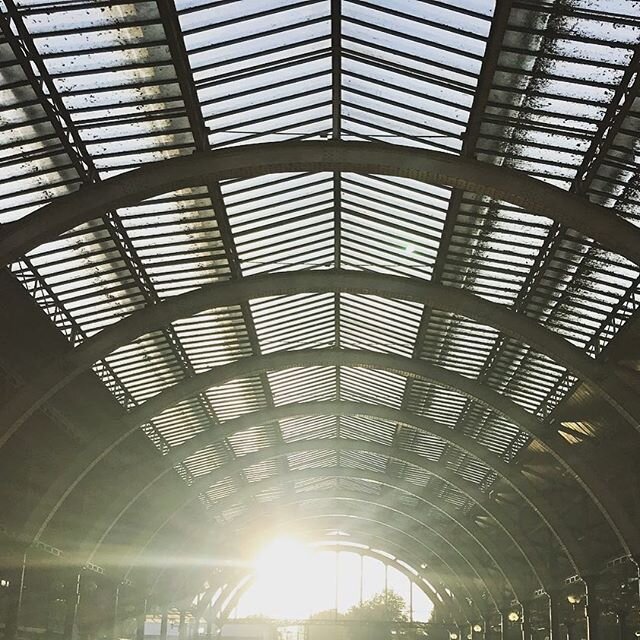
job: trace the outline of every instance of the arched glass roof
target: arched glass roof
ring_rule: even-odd
[[[5,239],[44,205],[148,164],[252,144],[337,141],[439,152],[505,169],[518,171],[601,208],[608,216],[638,226],[640,2],[619,0],[452,0],[217,0],[0,0],[0,224]],[[394,503],[437,524],[455,513],[475,531],[492,519],[477,504],[533,486],[560,512],[563,495],[547,497],[545,481],[558,484],[570,502],[597,485],[572,475],[547,446],[546,436],[590,466],[583,442],[612,443],[626,427],[607,396],[517,327],[511,333],[495,322],[403,295],[381,295],[366,289],[307,287],[273,293],[268,286],[261,293],[180,316],[99,353],[91,368],[119,405],[123,421],[140,428],[149,441],[148,460],[164,455],[182,479],[181,493],[202,506],[203,525],[234,528],[265,506],[323,492],[386,499],[389,484],[404,489]],[[168,185],[165,192],[119,208],[36,245],[7,268],[75,350],[127,317],[206,286],[290,272],[371,272],[460,290],[500,306],[562,338],[596,367],[624,360],[609,349],[634,322],[640,273],[638,265],[556,218],[465,187],[380,172],[333,170],[247,173],[191,186]],[[299,350],[362,352],[396,357],[393,367],[328,359],[275,367],[256,365],[145,414],[145,402],[216,367]],[[598,516],[603,559],[631,551],[614,515],[596,501],[587,508]],[[397,363],[409,361],[458,375],[455,379],[411,374]],[[534,497],[525,516],[512,518],[525,529],[539,515]],[[99,540],[117,542],[119,527],[112,523]],[[504,479],[511,468],[520,479],[509,489]],[[514,500],[495,500],[498,511]],[[343,441],[368,443],[362,450]]]

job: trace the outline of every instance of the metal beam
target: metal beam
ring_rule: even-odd
[[[614,367],[606,363],[595,361],[562,337],[525,316],[460,289],[437,285],[417,279],[352,271],[297,271],[292,273],[280,273],[263,276],[250,276],[236,282],[226,281],[208,285],[135,312],[98,333],[45,370],[0,409],[0,424],[7,425],[0,438],[1,445],[19,428],[20,424],[50,397],[80,373],[118,348],[149,332],[159,329],[174,321],[208,310],[235,305],[254,298],[315,292],[342,292],[366,294],[420,303],[469,318],[494,328],[519,341],[523,342],[562,365],[601,394],[606,401],[630,424],[640,431],[640,402],[636,393],[619,378]]]
[[[323,551],[343,551],[355,553],[359,555],[374,558],[392,567],[404,575],[421,590],[434,605],[443,606],[454,619],[462,619],[470,622],[474,619],[471,608],[465,599],[452,598],[445,590],[439,581],[431,579],[429,581],[435,589],[440,601],[434,602],[432,593],[428,593],[416,579],[417,577],[396,560],[402,561],[412,567],[417,559],[413,554],[400,546],[384,541],[387,551],[397,554],[395,560],[378,552],[374,549],[363,549],[346,545],[336,540],[335,544],[318,546]],[[232,588],[238,590],[220,612],[220,617],[223,622],[237,605],[238,601],[253,582],[249,571],[240,578]],[[366,535],[361,538],[369,540],[369,545],[376,537]],[[313,527],[305,527],[305,531],[312,531]],[[466,605],[464,612],[461,607],[461,603]],[[241,580],[246,580],[245,584],[240,585]],[[414,562],[407,561],[410,557]],[[439,590],[435,585],[441,586]]]
[[[638,405],[637,397],[616,375],[609,365],[594,361],[559,336],[525,317],[466,292],[411,279],[354,272],[297,272],[244,279],[236,283],[218,283],[171,299],[135,313],[88,340],[83,345],[55,363],[29,386],[20,391],[0,411],[0,422],[9,426],[4,434],[4,440],[39,406],[50,396],[95,361],[103,358],[117,347],[178,318],[211,308],[230,305],[255,296],[287,294],[309,291],[336,291],[363,292],[393,298],[424,302],[490,325],[531,345],[564,365],[601,392],[626,418],[633,420],[623,405]],[[590,493],[626,548],[636,546],[634,527],[629,524],[623,510],[616,509],[614,499],[599,485],[598,476],[574,470],[576,463],[575,456],[556,434],[543,435],[539,425],[522,413],[520,418],[514,416],[524,429],[541,438]],[[51,488],[68,494],[74,475],[78,479],[119,443],[119,441],[96,441],[77,463],[69,467],[63,481]],[[152,417],[159,407],[152,402],[133,412],[130,417],[139,416],[139,421],[119,431],[125,438],[127,430]]]
[[[524,342],[562,365],[599,392],[626,421],[640,431],[640,402],[635,393],[617,375],[614,367],[606,363],[593,360],[562,337],[525,316],[475,295],[456,288],[450,288],[417,279],[352,271],[296,271],[296,272],[247,277],[237,282],[218,282],[169,299],[136,312],[98,333],[45,370],[27,387],[19,391],[0,411],[0,424],[6,425],[0,440],[1,445],[19,428],[20,424],[50,397],[80,373],[119,347],[147,333],[163,327],[172,322],[207,310],[235,305],[254,298],[315,292],[349,292],[417,302],[466,317],[495,328],[515,339]]]
[[[260,465],[264,461],[302,451],[318,451],[337,450],[362,451],[390,457],[421,469],[450,485],[477,504],[482,511],[494,521],[498,529],[504,533],[524,559],[536,581],[544,585],[551,585],[551,578],[546,565],[547,558],[542,558],[530,544],[526,534],[502,506],[488,499],[478,486],[456,474],[442,463],[432,462],[417,454],[399,449],[392,449],[383,444],[341,439],[317,439],[292,442],[287,444],[263,449],[245,456],[241,460],[221,467],[197,479],[193,488],[197,491],[203,491],[224,478],[234,475],[240,466]],[[387,486],[400,488],[429,504],[459,526],[468,530],[463,513],[441,501],[429,491],[397,478],[378,473],[358,470],[359,477]],[[132,539],[130,547],[138,551],[130,563],[135,564],[140,563],[140,557],[162,530],[171,522],[179,520],[186,505],[180,497],[163,494],[154,509],[164,509],[168,515],[152,533],[143,532],[139,540]],[[468,532],[478,538],[482,544],[487,543],[486,535],[480,530]],[[106,532],[93,551],[98,553],[100,542],[105,538]],[[234,493],[228,500],[236,499]]]
[[[136,417],[136,423],[129,422],[129,434],[149,419],[183,400],[237,378],[250,377],[262,372],[313,366],[361,367],[388,371],[405,376],[410,380],[417,379],[428,380],[480,402],[503,416],[521,429],[534,437],[586,491],[624,546],[636,547],[637,530],[615,495],[600,479],[594,466],[587,466],[569,443],[514,402],[489,387],[447,369],[418,360],[393,355],[357,350],[312,349],[287,352],[276,352],[263,356],[243,359],[234,363],[211,369],[161,392],[140,409],[130,412],[129,421]],[[93,443],[95,457],[102,451],[123,440],[124,433],[114,429],[111,436]],[[77,480],[68,474],[69,484]],[[72,464],[69,469],[72,474],[75,468]],[[593,445],[587,441],[585,447]]]
[[[368,501],[369,496],[344,492],[327,496],[326,492],[316,492],[310,491],[299,494],[285,504],[292,506],[336,500],[346,505],[340,506],[330,504],[319,507],[309,513],[303,512],[280,522],[276,528],[290,529],[289,519],[298,521],[308,519],[341,517],[347,520],[336,522],[334,527],[348,529],[348,519],[381,525],[390,531],[392,538],[400,534],[407,535],[426,546],[442,560],[460,580],[462,584],[468,586],[472,600],[477,600],[481,595],[473,583],[476,580],[482,584],[495,603],[500,602],[502,588],[488,579],[486,565],[475,552],[449,540],[432,529],[429,523],[412,513],[407,512],[398,507],[394,509]],[[248,527],[255,531],[255,524],[248,523]],[[506,581],[509,589],[515,594],[507,579]],[[470,575],[472,580],[464,579]],[[242,534],[237,530],[236,535]]]
[[[348,468],[324,468],[293,472],[292,479],[300,479],[308,477],[345,477],[369,480],[398,491],[414,495],[422,502],[435,508],[452,521],[464,531],[464,539],[468,538],[481,548],[492,558],[497,558],[502,552],[490,538],[480,530],[474,532],[468,528],[470,523],[465,523],[464,516],[453,507],[432,502],[433,498],[428,492],[412,484],[378,473]],[[527,580],[519,589],[520,594],[525,591],[533,593],[535,589],[532,585],[538,582],[539,578],[535,568],[531,567],[531,563],[524,553],[525,561],[530,567],[533,580]],[[225,541],[236,540],[235,534],[231,536],[226,528],[220,531],[218,549],[224,546]],[[255,483],[255,490],[261,490],[274,483],[282,482],[282,476],[278,476],[265,483]],[[233,494],[225,503],[235,503],[242,500],[245,490],[240,494]],[[444,535],[446,539],[457,539],[453,532],[440,531],[440,527],[436,527],[440,535]],[[134,566],[145,566],[145,561],[139,556],[132,561]],[[209,548],[213,543],[214,539],[208,531],[204,542]],[[192,555],[195,546],[193,540],[187,540],[186,545]],[[377,452],[380,447],[366,447],[361,450]],[[252,456],[248,464],[256,464],[260,458]],[[319,442],[309,450],[321,449],[323,445]],[[506,570],[504,562],[499,560],[495,564]],[[260,459],[270,459],[273,457],[266,452]],[[291,451],[302,450],[302,447],[291,447]],[[352,443],[349,448],[356,449],[358,443]],[[203,557],[208,556],[208,551],[202,550]],[[325,448],[330,448],[331,444],[335,443],[327,442]],[[409,457],[410,461],[419,456]],[[178,510],[172,515],[180,515]],[[505,562],[510,563],[509,559],[505,558]],[[371,496],[365,495],[363,499]],[[521,571],[520,578],[524,575]],[[224,473],[216,475],[224,476]],[[260,526],[265,527],[263,522]],[[429,524],[433,527],[434,523]]]
[[[349,530],[358,533],[368,533],[375,532],[387,542],[394,543],[406,539],[406,543],[414,547],[422,553],[426,552],[437,559],[446,570],[446,579],[458,584],[457,592],[466,591],[470,599],[476,605],[483,599],[476,583],[482,583],[496,605],[499,601],[496,590],[491,588],[486,582],[481,569],[477,567],[458,549],[444,538],[440,537],[442,547],[419,526],[403,527],[397,525],[397,519],[380,518],[376,508],[370,508],[365,515],[354,511],[342,515],[352,517]],[[257,505],[253,505],[246,518],[242,518],[243,527],[255,529],[255,521],[265,515],[259,511]],[[279,522],[280,526],[289,526],[303,518],[308,520],[310,516],[293,515]],[[239,540],[240,531],[232,538],[228,535],[222,538],[217,546],[227,552],[229,539]],[[295,505],[305,501],[305,496],[301,495],[289,500],[289,504]],[[325,499],[326,495],[320,493],[312,497],[315,501]],[[209,546],[216,545],[216,539],[208,538]],[[202,567],[196,567],[193,572],[198,572]],[[320,517],[332,517],[324,513]],[[189,581],[193,581],[195,577],[189,577]],[[469,575],[473,576],[472,580],[467,579]],[[344,499],[349,499],[345,494]],[[367,510],[365,506],[361,510]],[[337,523],[338,529],[341,523]]]
[[[516,579],[515,571],[505,563],[504,549],[499,548],[490,537],[479,538],[463,520],[458,510],[445,503],[438,503],[418,492],[416,486],[379,473],[368,473],[363,470],[340,466],[288,471],[288,478],[295,482],[302,480],[333,478],[360,479],[380,483],[389,489],[391,493],[407,494],[417,498],[422,503],[434,509],[449,519],[455,525],[451,539],[457,544],[471,542],[473,547],[479,547],[520,597],[526,595],[522,586],[527,581]],[[214,517],[233,505],[244,504],[244,500],[249,497],[254,497],[256,493],[276,487],[280,487],[287,478],[280,476],[273,476],[269,479],[254,482],[232,495],[217,502],[210,512]],[[374,496],[363,494],[362,501],[396,510],[414,519],[416,511],[407,511],[399,500],[389,499],[386,495]],[[443,534],[431,522],[428,528],[439,536]],[[325,493],[317,493],[327,500],[336,499],[335,495]],[[533,568],[535,584],[541,584]],[[308,497],[312,492],[305,491],[303,496]],[[269,504],[281,504],[277,501]],[[517,578],[523,578],[521,573]],[[535,591],[535,586],[530,591]],[[378,479],[382,475],[384,479]]]
[[[443,184],[482,194],[523,207],[530,213],[553,219],[595,240],[604,248],[619,254],[640,265],[640,232],[636,227],[587,200],[518,171],[444,153],[394,145],[336,141],[332,140],[248,145],[164,160],[124,173],[61,198],[18,221],[7,224],[0,240],[0,264],[4,265],[19,258],[36,247],[83,223],[123,206],[132,206],[143,200],[169,191],[208,183],[216,180],[249,177],[274,173],[304,171],[340,171],[401,176],[433,184]]]
[[[590,564],[581,545],[577,544],[575,538],[560,513],[556,511],[521,472],[480,445],[472,438],[426,418],[383,406],[351,402],[326,401],[291,404],[247,414],[228,421],[216,428],[215,432],[202,432],[181,445],[177,446],[164,457],[165,470],[141,488],[131,502],[141,495],[159,479],[172,470],[175,463],[184,459],[201,449],[232,434],[270,421],[301,416],[350,415],[366,416],[406,424],[436,436],[476,458],[495,470],[537,514],[553,533],[578,573]],[[45,523],[39,533],[45,528]]]
[[[157,0],[159,13],[161,18],[184,103],[196,150],[202,152],[210,152],[209,131],[203,115],[183,34],[174,0]],[[206,189],[216,221],[232,281],[242,277],[242,270],[224,199],[219,182],[211,180],[206,183]],[[254,355],[260,355],[260,347],[253,317],[248,300],[239,305],[251,350]],[[259,375],[267,406],[273,406],[273,396],[267,375]],[[277,428],[275,436],[278,441],[282,441],[282,434]],[[232,448],[227,445],[227,450],[232,452]]]
[[[471,620],[472,608],[464,597],[451,597],[446,589],[453,593],[460,593],[459,588],[450,589],[451,584],[445,586],[437,575],[429,574],[420,570],[420,566],[425,560],[424,556],[417,555],[415,550],[411,550],[398,542],[374,535],[370,531],[356,533],[350,536],[348,541],[336,541],[334,536],[314,538],[309,542],[309,546],[314,549],[344,551],[351,552],[361,555],[374,558],[392,566],[402,573],[419,587],[429,600],[433,601],[433,593],[428,593],[418,581],[424,576],[434,588],[438,598],[445,607],[455,615],[455,609],[460,614]],[[240,582],[251,575],[251,570],[233,572],[239,576],[232,586],[228,579],[225,584],[231,585],[233,589],[237,588]],[[305,530],[305,535],[316,536],[315,530],[308,526]],[[219,582],[207,591],[212,594],[220,586]],[[402,562],[417,571],[417,576],[407,569]],[[375,546],[384,548],[384,554],[376,550]],[[395,555],[394,559],[388,558],[387,552]],[[226,596],[222,595],[216,601],[216,603]],[[363,549],[360,545],[366,545],[368,549]],[[208,598],[204,596],[203,603]],[[314,545],[314,541],[321,544]],[[332,544],[325,544],[328,540]],[[202,606],[200,610],[204,612]]]
[[[443,586],[440,577],[444,579],[450,591],[468,595],[454,601],[445,591],[443,601],[453,603],[459,608],[462,603],[466,610],[473,615],[473,609],[482,616],[482,609],[478,606],[485,600],[473,582],[469,591],[469,584],[464,582],[449,565],[448,560],[442,557],[432,550],[428,540],[416,538],[412,533],[391,529],[387,523],[368,520],[363,524],[356,518],[350,523],[349,532],[360,542],[364,540],[373,541],[381,550],[395,552],[396,547],[408,550],[407,544],[414,548],[420,557],[416,559],[416,567],[428,560],[428,572],[440,572],[435,575],[429,575],[429,581]],[[183,598],[186,592],[189,599],[193,593],[193,587],[186,586],[206,580],[210,582],[210,565],[205,567],[199,566],[191,570],[180,580],[184,587],[179,590],[178,598]],[[163,576],[171,580],[171,592],[175,595],[175,572],[164,569],[152,582],[149,592],[157,594],[165,590],[161,587]],[[306,527],[305,531],[315,531],[318,527]],[[259,518],[254,509],[250,515]],[[297,518],[293,517],[289,522],[295,524]],[[193,549],[189,548],[188,555],[193,556]],[[221,549],[228,540],[221,540]],[[403,543],[398,542],[398,538],[407,540]],[[411,567],[413,562],[407,562]],[[209,545],[213,540],[209,539]]]

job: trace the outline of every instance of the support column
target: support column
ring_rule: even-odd
[[[111,614],[112,618],[109,622],[108,629],[109,637],[116,640],[120,637],[119,628],[119,616],[120,584],[115,586],[113,593],[112,608]]]
[[[208,620],[207,619],[206,630],[206,639],[209,640],[213,640],[213,625],[212,621]]]
[[[65,610],[63,632],[63,636],[64,640],[73,640],[73,635],[76,624],[79,604],[80,602],[80,588],[81,574],[79,573],[69,573],[64,582],[65,598]]]
[[[160,627],[160,640],[167,640],[168,630],[168,612],[166,608],[162,612]]]
[[[521,634],[522,640],[532,640],[531,613],[530,604],[523,602],[521,605]]]
[[[141,604],[141,608],[136,618],[136,640],[144,640],[145,636],[145,627],[146,617],[147,601],[148,600],[144,599]]]
[[[596,593],[598,578],[597,576],[586,576],[582,578],[585,585],[587,597],[585,612],[587,627],[587,640],[599,640],[599,633],[598,629],[601,609]]]
[[[619,640],[626,640],[627,632],[627,618],[628,612],[625,610],[621,610],[616,613],[616,618],[618,630],[618,636]]]
[[[561,640],[560,623],[559,608],[561,596],[561,592],[552,591],[547,594],[548,598],[549,612],[549,622],[550,640]]]
[[[187,640],[186,631],[187,633],[186,624],[186,614],[184,610],[181,610],[179,620],[179,630],[178,634],[179,640]]]
[[[508,616],[509,610],[507,609],[503,609],[499,611],[500,615],[500,640],[509,640],[508,626],[509,624]]]
[[[10,541],[7,546],[6,571],[4,574],[9,581],[9,585],[7,588],[7,608],[4,635],[5,640],[17,640],[21,609],[26,567],[26,550],[22,547]]]

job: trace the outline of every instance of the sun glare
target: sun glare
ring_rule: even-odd
[[[408,604],[412,602],[414,619],[429,619],[432,605],[426,596],[404,575],[390,567],[385,576],[385,568],[382,562],[370,557],[361,558],[358,554],[348,550],[325,549],[307,545],[294,538],[277,538],[266,547],[255,557],[253,579],[239,600],[233,617],[261,616],[283,620],[303,620],[319,612],[336,611],[343,613],[353,606],[381,591],[387,586],[403,596]]]
[[[310,555],[309,550],[300,542],[292,538],[278,538],[261,551],[255,562],[256,576],[275,576],[287,574],[295,574],[287,577],[295,577],[304,563],[309,561]]]
[[[288,619],[299,619],[306,618],[316,611],[335,608],[335,562],[328,556],[332,554],[314,552],[299,541],[291,538],[280,538],[268,545],[257,557],[255,563],[255,576],[252,584],[242,598],[243,609],[273,618]]]

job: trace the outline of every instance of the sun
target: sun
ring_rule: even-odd
[[[262,616],[281,621],[301,621],[321,612],[323,617],[345,613],[352,607],[388,588],[404,598],[414,620],[428,621],[434,605],[424,591],[406,574],[391,566],[386,565],[383,558],[364,555],[360,553],[364,547],[360,545],[336,545],[334,541],[329,543],[302,541],[292,537],[279,537],[266,545],[249,563],[252,573],[237,601],[232,618]]]
[[[311,555],[306,547],[299,541],[293,538],[283,537],[273,541],[259,553],[255,561],[255,567],[256,577],[267,576],[271,578],[278,575],[281,579],[288,578],[295,578],[300,573],[301,567],[310,560]]]
[[[282,537],[271,542],[258,554],[254,562],[254,575],[253,582],[242,598],[245,608],[272,618],[293,620],[306,618],[316,611],[335,607],[335,563],[329,554],[316,551],[294,538]]]

